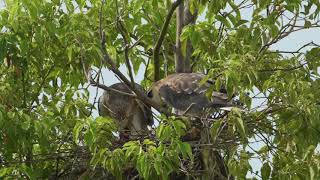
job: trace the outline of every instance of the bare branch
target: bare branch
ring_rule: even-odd
[[[117,16],[117,26],[118,30],[119,30],[124,42],[124,46],[125,60],[127,68],[129,72],[129,76],[131,81],[131,87],[134,87],[135,85],[134,79],[133,76],[132,68],[130,62],[129,55],[130,43],[127,38],[127,34],[128,34],[126,29],[122,22],[119,12],[118,1],[116,0]]]
[[[184,57],[182,53],[182,46],[180,38],[182,30],[184,26],[184,3],[181,3],[178,8],[176,14],[176,33],[175,58],[175,71],[176,73],[180,73],[184,72]]]
[[[181,29],[186,26],[192,24],[190,25],[194,25],[195,24],[198,17],[198,8],[195,8],[193,13],[191,13],[190,8],[190,3],[193,3],[189,0],[187,1],[186,1],[183,14],[183,26]],[[191,38],[187,39],[186,50],[184,60],[184,68],[183,72],[189,73],[192,72],[191,61],[192,55],[194,50],[190,39]],[[179,38],[180,39],[181,32],[180,31]]]
[[[167,110],[167,109],[161,106],[147,97],[145,93],[139,90],[134,86],[132,86],[131,82],[122,74],[114,62],[115,61],[111,58],[106,49],[106,39],[105,34],[102,29],[102,7],[99,13],[100,18],[100,25],[99,30],[100,28],[101,46],[101,50],[103,55],[103,59],[105,63],[109,65],[108,69],[109,69],[121,79],[131,90],[135,93],[136,97],[145,103],[153,107],[158,110],[158,111],[168,115],[172,114]]]
[[[290,54],[300,54],[303,52],[300,52],[301,50],[307,47],[312,46],[316,47],[320,47],[320,45],[317,44],[312,41],[313,42],[310,42],[306,44],[305,44],[298,49],[294,51],[287,51],[279,50],[268,52],[266,53],[275,53]]]
[[[160,79],[160,61],[159,63],[160,55],[160,49],[169,25],[169,23],[172,17],[173,13],[178,6],[184,1],[182,0],[178,0],[173,3],[172,4],[169,11],[167,15],[164,23],[161,30],[160,35],[157,41],[153,51],[154,67],[154,80],[156,81]]]
[[[140,42],[143,37],[143,35],[137,39],[136,42],[131,45],[130,46],[128,49],[131,49],[140,44]]]
[[[259,53],[265,52],[265,50],[266,50],[272,45],[276,43],[282,39],[286,37],[293,32],[297,31],[294,28],[297,21],[297,19],[299,12],[296,12],[295,16],[290,20],[290,22],[281,28],[280,33],[269,42],[262,46],[260,50],[259,49]],[[291,25],[291,20],[294,23],[292,24]]]
[[[305,67],[303,66],[307,64],[308,63],[305,63],[301,64],[301,65],[290,68],[280,68],[270,69],[262,70],[258,70],[258,72],[266,72],[281,71],[289,71],[296,70],[300,68]]]
[[[113,91],[120,94],[132,97],[136,97],[136,95],[134,94],[132,94],[121,91],[111,88],[103,84],[101,84],[97,82],[92,79],[91,78],[90,83],[92,86],[95,86],[99,88],[103,89],[107,91]]]

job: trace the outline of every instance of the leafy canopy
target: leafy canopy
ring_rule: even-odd
[[[181,137],[187,133],[189,125],[179,118],[160,116],[160,125],[155,129],[157,138],[131,141],[119,146],[114,143],[116,138],[113,133],[116,129],[112,119],[97,117],[93,117],[94,105],[88,102],[89,95],[87,79],[83,69],[90,67],[111,67],[102,60],[104,54],[101,50],[101,29],[105,32],[106,50],[118,66],[125,63],[127,56],[135,74],[142,67],[146,67],[142,83],[146,88],[151,86],[154,70],[152,55],[155,43],[159,36],[166,16],[171,6],[171,1],[154,0],[110,1],[102,2],[98,0],[7,0],[0,13],[0,177],[7,179],[25,178],[37,179],[70,175],[70,167],[90,167],[82,159],[90,158],[91,167],[101,167],[118,179],[123,178],[128,168],[133,167],[143,179],[168,179],[171,173],[189,173],[187,165],[194,161],[193,144],[181,141]],[[207,1],[201,0],[190,0],[189,7],[191,13],[199,12],[198,22],[184,27],[181,36],[183,55],[187,50],[187,40],[191,41],[193,48],[192,58],[193,72],[205,72],[208,78],[214,78],[216,82],[211,91],[224,84],[229,94],[238,93],[240,99],[250,111],[245,113],[234,111],[226,118],[216,120],[209,128],[211,144],[227,155],[225,161],[232,175],[243,180],[250,172],[255,178],[270,179],[320,179],[320,159],[317,147],[320,139],[320,82],[319,77],[320,55],[320,46],[312,42],[298,47],[296,51],[274,51],[270,47],[295,32],[311,28],[320,28],[319,20],[320,4],[318,0],[303,1],[293,0],[246,0],[242,1],[224,0]],[[160,69],[161,75],[174,72],[175,16],[173,16],[169,24],[160,52]],[[254,172],[249,161],[257,157],[262,163],[260,172]],[[221,127],[228,121],[228,132],[220,133]],[[253,149],[256,140],[264,145]]]

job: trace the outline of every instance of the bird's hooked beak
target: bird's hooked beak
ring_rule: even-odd
[[[147,92],[147,96],[153,100],[155,102],[161,106],[166,107],[166,105],[163,101],[161,97],[157,88],[154,87],[152,88]]]
[[[152,100],[153,96],[152,89],[150,89],[147,93],[147,97],[151,98]]]

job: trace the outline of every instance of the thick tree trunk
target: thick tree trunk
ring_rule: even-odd
[[[189,5],[190,1],[185,1],[185,4],[180,4],[180,5],[177,10],[176,26],[176,41],[175,62],[175,68],[177,73],[186,72],[192,72],[191,65],[191,56],[193,52],[193,48],[190,40],[187,40],[186,50],[185,55],[185,57],[183,56],[180,37],[183,28],[187,25],[191,24],[195,24],[198,14],[196,9],[193,15],[189,9]]]
[[[186,1],[186,4],[184,10],[184,15],[183,26],[186,26],[190,24],[195,24],[198,14],[197,10],[192,14],[189,9],[189,5],[190,1]],[[191,58],[193,51],[192,43],[189,39],[187,42],[186,52],[186,56],[184,62],[185,60],[184,67],[184,72],[190,73],[191,71],[192,73],[191,64]]]
[[[175,58],[175,67],[176,73],[180,73],[184,72],[184,58],[182,53],[180,37],[183,28],[184,20],[184,3],[181,3],[178,8],[176,14],[177,15],[176,20],[176,41]]]
[[[187,41],[186,54],[184,68],[184,72],[189,73],[193,72],[192,71],[191,66],[191,57],[193,52],[193,48],[190,40]]]

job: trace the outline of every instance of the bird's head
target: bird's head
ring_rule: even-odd
[[[162,99],[160,95],[159,87],[159,83],[158,82],[154,83],[154,84],[149,91],[148,90],[147,96],[153,100],[155,102],[161,106],[165,106],[165,104]]]

